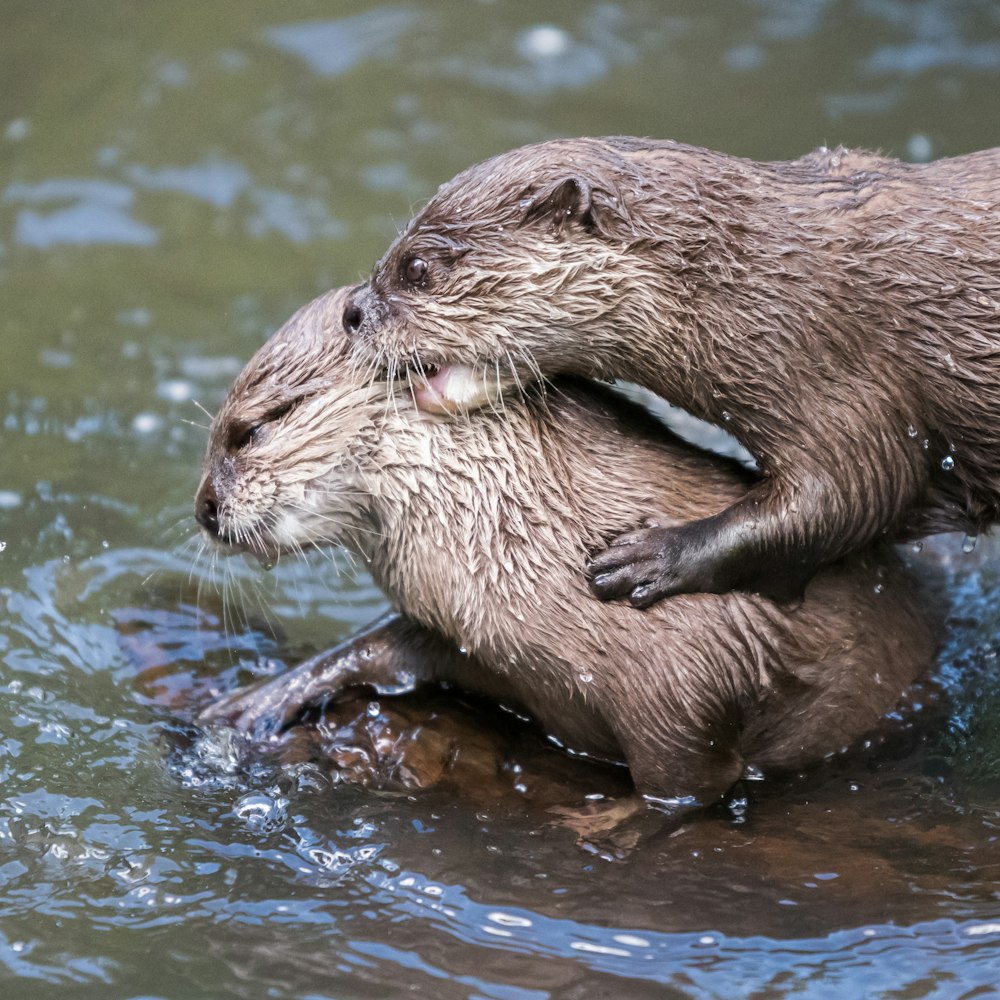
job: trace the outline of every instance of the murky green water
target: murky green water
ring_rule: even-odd
[[[795,155],[821,143],[874,146],[916,159],[1000,143],[1000,7],[986,2],[767,0],[740,3],[628,2],[459,2],[226,4],[10,3],[0,12],[0,656],[0,993],[6,997],[545,997],[640,996],[980,997],[1000,981],[1000,712],[998,551],[985,543],[966,556],[955,539],[927,546],[913,561],[953,616],[938,668],[951,701],[916,734],[789,783],[753,787],[743,822],[723,808],[671,836],[651,830],[625,860],[612,864],[582,852],[533,798],[549,751],[501,717],[484,730],[506,760],[528,760],[526,794],[500,768],[497,789],[438,787],[411,794],[338,782],[317,764],[266,761],[235,771],[223,748],[198,743],[186,720],[215,691],[331,644],[383,609],[368,581],[335,576],[323,557],[264,579],[265,613],[253,595],[260,571],[240,569],[248,599],[223,613],[185,544],[205,418],[254,347],[296,306],[323,289],[362,277],[414,205],[464,165],[513,145],[558,134],[627,133],[667,136],[767,159]],[[615,779],[559,760],[551,765],[578,798]],[[478,717],[434,703],[416,709],[479,732]]]

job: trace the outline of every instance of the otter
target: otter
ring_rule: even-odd
[[[792,600],[816,570],[882,536],[904,539],[944,531],[983,532],[1000,517],[1000,148],[918,165],[863,151],[820,149],[791,162],[756,162],[669,141],[618,137],[554,140],[516,149],[474,166],[443,185],[400,235],[346,305],[343,322],[360,365],[420,375],[418,402],[433,409],[467,408],[482,403],[486,387],[564,373],[635,382],[732,433],[756,458],[761,476],[749,492],[687,524],[659,525],[638,507],[629,528],[589,562],[592,590],[603,599],[626,598],[642,609],[670,594],[740,589]]]
[[[682,442],[655,419],[608,388],[570,377],[461,418],[423,413],[408,396],[356,369],[340,322],[349,294],[343,289],[321,297],[297,313],[248,363],[213,422],[194,513],[211,545],[270,561],[315,546],[341,544],[359,555],[399,613],[344,646],[206,709],[203,722],[229,722],[260,740],[292,723],[305,708],[359,685],[389,695],[426,682],[446,682],[526,712],[555,740],[577,752],[626,762],[637,790],[650,799],[701,806],[718,798],[749,769],[774,771],[797,768],[850,744],[872,727],[930,661],[935,641],[914,585],[890,549],[874,548],[818,573],[794,610],[745,593],[683,595],[660,603],[638,625],[627,605],[594,601],[577,566],[584,553],[624,530],[636,509],[652,509],[666,526],[696,520],[745,494],[753,480],[743,467]]]

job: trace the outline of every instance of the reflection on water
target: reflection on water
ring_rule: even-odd
[[[625,793],[621,774],[565,758],[517,720],[445,695],[339,706],[268,754],[255,754],[191,727],[194,709],[242,680],[274,673],[355,630],[385,607],[370,583],[323,556],[269,575],[235,562],[228,602],[217,598],[192,533],[190,507],[207,420],[236,370],[272,328],[317,291],[362,277],[421,199],[463,166],[515,144],[561,134],[620,132],[671,137],[766,159],[796,155],[819,143],[874,146],[917,161],[995,144],[1000,79],[1000,8],[990,2],[767,0],[718,7],[688,1],[527,3],[271,4],[250,0],[235,13],[208,5],[19,5],[6,13],[0,43],[0,625],[0,901],[0,978],[8,996],[311,996],[594,996],[971,995],[994,988],[1000,940],[995,868],[1000,763],[996,549],[987,539],[965,554],[960,539],[935,540],[910,557],[952,617],[937,671],[947,697],[910,731],[788,782],[749,783],[726,805],[674,832],[645,816],[612,845],[579,834],[580,819]]]

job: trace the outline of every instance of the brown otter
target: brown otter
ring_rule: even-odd
[[[444,185],[401,234],[345,309],[344,323],[362,363],[398,372],[415,366],[448,403],[470,405],[470,371],[521,379],[564,372],[638,382],[692,413],[730,430],[757,458],[763,476],[748,494],[688,524],[651,526],[620,536],[591,563],[593,590],[603,598],[626,597],[642,608],[671,593],[740,589],[790,596],[819,568],[883,535],[912,536],[948,530],[983,531],[1000,517],[1000,148],[917,166],[867,152],[822,149],[791,162],[759,163],[672,142],[625,138],[550,141],[509,152],[468,169]],[[645,512],[638,506],[628,527],[637,528]]]
[[[662,425],[606,388],[569,379],[507,401],[503,411],[442,418],[420,412],[410,398],[364,376],[350,362],[350,343],[339,328],[346,293],[325,295],[302,310],[251,359],[213,423],[195,513],[212,543],[270,559],[311,546],[342,543],[363,557],[374,577],[402,614],[343,648],[212,708],[203,715],[261,733],[289,724],[304,707],[358,684],[396,693],[424,681],[445,681],[525,709],[554,737],[580,753],[626,759],[639,792],[657,798],[711,802],[749,768],[794,768],[832,752],[869,730],[929,661],[933,641],[921,605],[892,552],[872,550],[818,574],[794,611],[743,593],[682,596],[659,604],[638,624],[626,606],[592,601],[577,565],[585,552],[623,530],[639,508],[653,510],[665,525],[697,519],[742,495],[752,485],[748,472],[675,439]]]

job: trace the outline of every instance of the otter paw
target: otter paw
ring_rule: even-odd
[[[652,526],[622,535],[612,541],[608,549],[592,557],[588,566],[590,588],[595,595],[603,600],[627,598],[634,607],[645,610],[667,596],[716,589],[700,564],[691,559],[690,547],[680,529]]]
[[[237,689],[200,711],[197,721],[202,726],[229,726],[258,742],[263,742],[287,728],[309,706],[298,697],[294,687],[289,685],[287,676],[283,675],[258,685]]]

